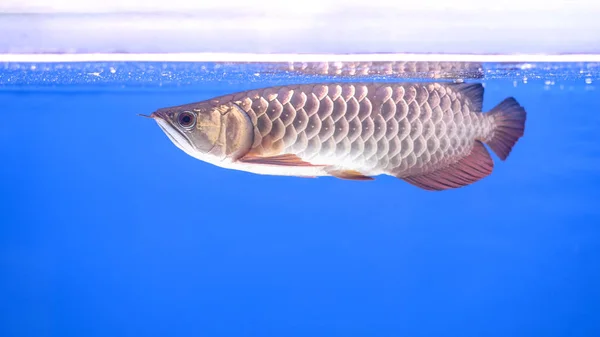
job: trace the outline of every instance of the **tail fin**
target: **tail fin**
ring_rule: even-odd
[[[493,108],[489,113],[493,118],[495,122],[495,127],[492,131],[492,138],[486,143],[501,160],[506,160],[516,142],[523,136],[524,132],[526,117],[526,111],[513,97],[509,97]]]

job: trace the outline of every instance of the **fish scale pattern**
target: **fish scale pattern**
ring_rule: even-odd
[[[219,99],[221,103],[230,99],[248,114],[254,126],[254,136],[253,151],[266,156],[292,152],[307,162],[336,165],[369,174],[389,173],[400,176],[432,170],[468,154],[476,138],[485,138],[492,128],[491,120],[480,112],[481,105],[462,91],[460,85],[437,83],[354,84],[350,83],[333,83],[275,87],[245,92]]]

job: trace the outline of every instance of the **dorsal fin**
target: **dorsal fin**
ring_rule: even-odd
[[[480,112],[482,111],[484,91],[484,86],[480,83],[453,83],[451,85],[454,90],[461,93],[470,100],[473,111]]]

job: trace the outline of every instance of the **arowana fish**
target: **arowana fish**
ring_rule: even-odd
[[[484,143],[503,161],[507,158],[516,142],[523,136],[527,111],[512,97],[506,98],[487,113],[482,112],[484,87],[478,83],[369,83],[325,83],[278,86],[230,94],[195,103],[159,109],[150,115],[175,145],[189,155],[217,166],[260,174],[305,177],[330,176],[355,180],[373,180],[376,175],[390,175],[427,190],[444,190],[469,185],[491,174],[494,163]]]

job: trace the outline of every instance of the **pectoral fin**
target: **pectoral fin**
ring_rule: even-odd
[[[306,166],[311,167],[324,166],[322,165],[315,165],[311,163],[305,161],[293,154],[284,154],[272,156],[264,156],[248,154],[239,159],[240,162],[246,163],[268,165],[293,166]]]

